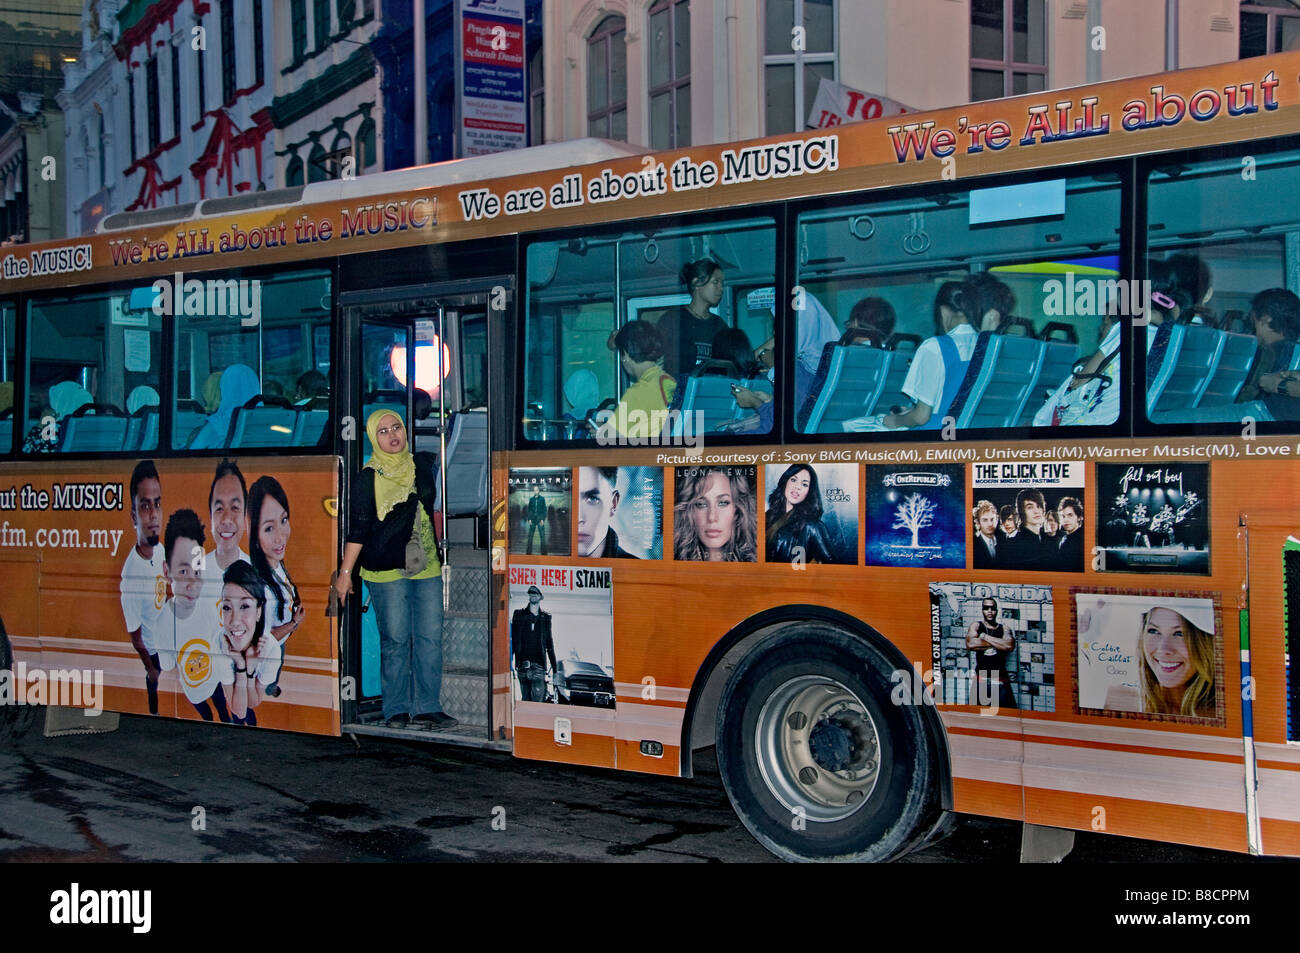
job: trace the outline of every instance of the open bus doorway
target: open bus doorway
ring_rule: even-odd
[[[490,743],[491,728],[488,512],[489,459],[487,397],[489,308],[504,302],[490,300],[491,289],[503,283],[492,282],[481,292],[428,287],[364,293],[360,302],[343,301],[345,323],[353,333],[355,368],[349,405],[355,410],[353,439],[345,441],[345,478],[350,484],[372,455],[365,424],[376,411],[391,409],[404,420],[409,447],[429,472],[422,475],[436,486],[435,530],[441,543],[442,597],[440,709],[460,723],[454,726],[392,725],[384,702],[378,612],[370,585],[354,570],[354,593],[344,625],[344,673],[355,687],[355,701],[343,700],[344,732],[394,734],[478,745]],[[423,654],[432,669],[435,652]]]

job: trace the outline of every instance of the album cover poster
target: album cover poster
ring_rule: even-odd
[[[523,564],[509,567],[510,653],[513,696],[516,701],[613,709],[615,705],[612,611],[612,570],[607,567],[582,568]]]
[[[512,468],[509,473],[509,551],[513,554],[566,556],[570,555],[570,528],[572,500],[572,474],[568,468]]]
[[[857,564],[858,517],[858,467],[854,464],[822,464],[769,465],[765,466],[765,560],[769,562]]]
[[[1084,509],[1085,463],[1052,461],[1004,462],[972,464],[973,505],[969,520],[973,568],[992,570],[1082,572],[1085,564]]]
[[[877,566],[923,566],[941,568],[965,568],[965,466],[959,464],[922,467],[866,465],[866,564]]]
[[[758,558],[757,517],[757,467],[752,465],[729,466],[727,465],[675,467],[674,538],[674,561],[756,562]]]
[[[1114,712],[1141,719],[1223,724],[1225,699],[1221,687],[1224,679],[1223,640],[1216,594],[1153,591],[1073,590],[1072,622],[1077,641],[1078,703],[1080,713]]]
[[[578,486],[577,503],[577,556],[585,558],[618,558],[659,559],[662,555],[663,473],[659,467],[577,467],[576,472]]]
[[[1102,550],[1103,561],[1099,568],[1104,571],[1210,574],[1209,464],[1157,463],[1136,465],[1120,464],[1097,464],[1097,544]]]
[[[1054,611],[1051,586],[995,582],[941,582],[930,584],[932,665],[937,674],[936,701],[944,704],[973,705],[1004,710],[1055,711]]]

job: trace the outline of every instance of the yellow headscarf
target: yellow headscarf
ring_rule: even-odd
[[[375,471],[375,498],[378,518],[382,520],[394,507],[407,499],[415,490],[415,466],[410,447],[410,435],[408,431],[406,448],[397,453],[390,453],[379,448],[377,433],[381,420],[387,416],[393,416],[406,427],[400,414],[390,409],[381,409],[373,412],[367,419],[366,430],[372,450],[372,456],[365,466]]]
[[[214,371],[208,375],[201,388],[201,400],[206,413],[211,414],[217,410],[220,404],[220,382],[224,371]]]

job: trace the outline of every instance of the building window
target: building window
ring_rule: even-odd
[[[159,72],[158,58],[154,56],[146,63],[146,98],[148,146],[148,151],[152,152],[160,145],[160,105]]]
[[[662,149],[690,146],[691,103],[690,98],[690,17],[688,0],[659,0],[649,10],[649,69],[650,143],[652,148]]]
[[[285,179],[285,183],[286,187],[303,186],[304,178],[304,165],[302,159],[294,155],[289,161],[286,168]]]
[[[253,28],[253,50],[255,73],[255,83],[260,86],[265,80],[264,48],[264,29],[262,0],[253,0],[252,22]]]
[[[171,45],[171,87],[172,109],[173,138],[179,137],[181,133],[182,111],[181,107],[180,56],[180,49],[178,45]]]
[[[376,137],[376,126],[373,120],[366,119],[359,128],[356,141],[356,171],[360,172],[373,167],[377,160]]]
[[[771,135],[804,129],[821,80],[837,80],[837,12],[835,0],[765,0],[764,82],[766,134]]]
[[[220,7],[221,58],[222,80],[222,100],[224,104],[231,104],[236,97],[237,87],[236,56],[234,14],[234,0],[225,0]]]
[[[331,178],[327,164],[327,158],[324,148],[318,143],[314,143],[310,152],[306,169],[308,183],[327,181]]]
[[[356,18],[356,0],[339,0],[338,5],[338,16],[340,32],[345,32],[352,24]]]
[[[206,112],[206,81],[205,58],[202,54],[194,57],[197,69],[196,76],[196,82],[198,93],[198,117],[197,121],[201,123]]]
[[[330,30],[330,0],[314,0],[313,7],[315,38],[315,50],[319,51],[324,49],[329,42]]]
[[[1047,81],[1045,6],[1044,0],[971,0],[971,102],[1045,90]]]
[[[128,106],[130,150],[130,158],[133,163],[137,156],[137,149],[136,134],[137,130],[136,121],[136,105],[135,74],[132,72],[127,74],[126,80],[128,88]]]
[[[588,40],[588,136],[627,141],[627,115],[626,24],[622,16],[607,16],[598,23]]]
[[[1246,58],[1300,49],[1300,10],[1288,0],[1252,0],[1242,3],[1240,8],[1239,57]]]
[[[291,0],[291,18],[292,56],[295,63],[304,58],[307,48],[307,25],[306,0]]]
[[[97,173],[98,189],[106,188],[107,159],[108,143],[105,138],[104,133],[105,124],[102,114],[97,113],[95,121],[99,134],[96,140],[97,146]]]
[[[529,126],[528,145],[538,145],[544,143],[544,70],[543,47],[539,45],[528,61],[528,118]]]

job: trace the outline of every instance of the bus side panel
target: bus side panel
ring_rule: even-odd
[[[98,700],[51,695],[48,702],[142,714],[149,712],[143,665],[126,632],[120,587],[123,567],[137,542],[128,487],[136,461],[53,461],[38,468],[23,464],[0,467],[0,483],[31,489],[21,496],[3,543],[5,584],[0,591],[0,613],[17,647],[17,657],[48,672],[77,671],[103,686]],[[305,615],[299,628],[283,640],[278,697],[267,697],[256,709],[257,726],[330,735],[339,734],[337,640],[334,619],[327,616],[329,581],[337,550],[337,462],[335,458],[291,459],[245,458],[241,467],[248,487],[263,475],[273,476],[289,502],[291,532],[283,563],[298,590]],[[204,577],[200,600],[211,600],[211,619],[221,596],[208,501],[216,460],[155,460],[162,496],[159,555],[169,519],[181,509],[193,510],[204,529],[203,553],[186,554]],[[201,717],[181,681],[188,678],[197,696],[214,668],[221,682],[223,669],[235,667],[224,650],[220,627],[210,635],[211,656],[186,635],[177,647],[175,629],[154,632],[162,671],[158,686],[157,714],[195,720]],[[150,579],[155,612],[174,595],[164,575]],[[250,552],[249,527],[238,542],[241,553]],[[231,686],[223,683],[223,698],[231,698]],[[209,711],[221,708],[209,700]]]

